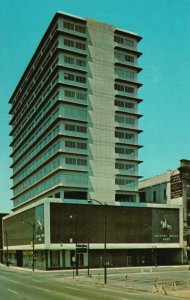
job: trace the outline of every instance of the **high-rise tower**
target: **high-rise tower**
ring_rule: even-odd
[[[13,196],[14,210],[22,206],[46,197],[61,198],[64,202],[81,203],[90,199],[96,199],[113,205],[117,202],[137,202],[138,162],[138,135],[140,131],[138,127],[138,118],[142,115],[138,114],[138,104],[141,100],[138,96],[138,89],[141,85],[138,81],[137,75],[141,69],[137,64],[138,57],[142,54],[137,50],[137,44],[142,38],[138,35],[115,27],[111,25],[58,12],[54,17],[17,86],[10,100],[12,107],[10,112],[12,116],[11,125],[13,169]]]

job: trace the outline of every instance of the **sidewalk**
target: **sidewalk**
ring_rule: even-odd
[[[179,298],[186,299],[190,299],[190,286],[187,287],[185,280],[190,279],[190,272],[188,278],[184,279],[184,282],[180,283],[181,284],[176,283],[175,279],[171,279],[169,284],[163,281],[163,289],[161,284],[159,285],[159,289],[157,290],[154,289],[154,283],[156,278],[160,278],[160,283],[162,279],[162,272],[167,271],[171,272],[180,271],[189,271],[189,266],[172,266],[170,267],[165,267],[149,268],[151,267],[143,268],[137,268],[123,269],[118,274],[112,270],[108,269],[107,280],[107,286],[123,289],[130,291],[134,291],[152,293],[153,295],[157,295],[162,294],[162,295],[175,296],[178,300]],[[75,277],[78,282],[84,284],[91,284],[104,285],[104,274],[101,269],[98,274],[96,269],[94,272],[90,272],[91,276],[89,277],[82,275],[80,271],[79,276]],[[177,284],[173,286],[172,282]],[[144,276],[149,275],[151,276]],[[138,274],[138,276],[135,275]]]
[[[111,268],[107,269],[107,286],[128,290],[136,290],[134,291],[153,293],[154,282],[157,277],[161,277],[159,278],[162,279],[162,273],[164,276],[164,272],[189,271],[189,279],[190,277],[190,273],[188,264],[183,266],[170,266],[148,267],[138,267],[116,268]],[[90,269],[89,272],[90,276],[88,278],[87,273],[88,275],[87,269],[79,269],[79,276],[75,276],[75,269],[74,272],[74,279],[73,276],[73,270],[54,270],[50,271],[40,270],[35,269],[34,274],[36,273],[40,274],[59,275],[58,279],[59,281],[66,280],[71,280],[76,281],[80,284],[85,284],[104,285],[104,269]],[[190,299],[190,287],[183,286],[177,285],[175,290],[172,290],[171,284],[164,287],[166,291],[168,296],[175,296],[178,300],[179,298],[186,299]],[[14,266],[11,265],[8,267],[4,265],[0,264],[0,269],[12,270],[22,272],[33,272],[32,269],[28,269]],[[164,294],[163,288],[161,291],[154,293],[154,295]]]

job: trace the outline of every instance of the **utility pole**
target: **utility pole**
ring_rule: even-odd
[[[98,203],[103,206],[104,206],[104,284],[107,284],[107,204],[105,201],[104,204],[99,201],[94,199],[90,199],[89,202],[94,201]]]

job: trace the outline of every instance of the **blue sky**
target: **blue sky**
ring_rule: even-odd
[[[144,115],[140,122],[140,128],[144,131],[140,136],[140,144],[144,145],[139,157],[144,162],[140,167],[140,174],[145,178],[162,173],[169,169],[174,169],[178,167],[180,158],[190,159],[190,61],[189,57],[190,35],[190,0],[119,0],[115,1],[109,0],[98,0],[94,1],[86,0],[0,0],[0,38],[1,42],[0,53],[1,62],[0,71],[0,124],[1,128],[0,149],[0,212],[9,212],[13,205],[10,199],[12,195],[11,188],[12,183],[10,177],[12,172],[9,167],[11,163],[9,156],[11,152],[9,145],[11,141],[9,134],[11,129],[8,124],[10,120],[8,101],[47,27],[56,11],[62,11],[80,16],[96,19],[139,34],[143,37],[138,49],[144,53],[143,57],[138,61],[143,70],[138,79],[145,85],[139,90],[139,96],[145,100],[139,107],[139,112]]]

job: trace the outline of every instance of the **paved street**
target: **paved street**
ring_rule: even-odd
[[[132,300],[165,299],[169,300],[176,299],[176,297],[169,295],[167,297],[158,293],[152,293],[152,286],[155,277],[162,278],[163,280],[175,278],[187,278],[189,275],[189,271],[185,270],[162,270],[150,272],[150,269],[140,270],[136,272],[129,272],[127,277],[128,281],[126,287],[126,270],[109,270],[108,279],[108,285],[104,287],[103,280],[103,274],[98,271],[91,271],[92,275],[92,278],[87,278],[85,270],[79,272],[79,277],[73,279],[72,272],[59,271],[53,272],[41,272],[37,271],[33,272],[14,268],[9,268],[4,266],[0,266],[0,300],[60,300],[80,300],[84,299],[95,300],[115,300]],[[185,290],[189,293],[189,297],[184,297],[181,299],[190,299],[190,290]],[[180,293],[177,299],[184,295]]]

